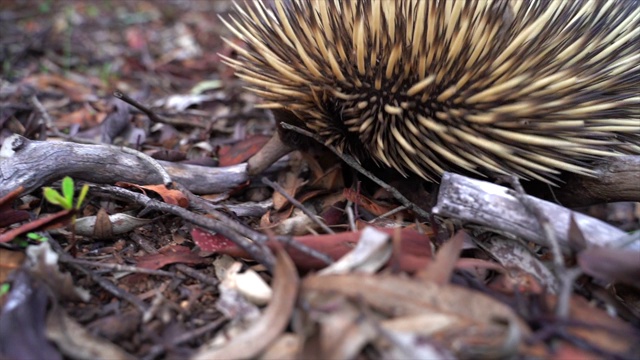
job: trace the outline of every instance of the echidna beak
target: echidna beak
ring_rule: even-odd
[[[247,164],[247,172],[249,176],[255,176],[261,173],[274,163],[279,159],[294,150],[294,148],[284,143],[280,137],[279,133],[276,131],[272,137],[255,155],[248,159]]]

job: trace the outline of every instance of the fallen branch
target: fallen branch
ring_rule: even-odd
[[[5,140],[0,151],[0,197],[22,185],[28,193],[65,176],[70,176],[76,179],[101,184],[113,184],[120,181],[141,184],[161,184],[163,179],[150,163],[111,145],[92,145],[58,141],[33,141],[18,135],[13,135]],[[173,180],[182,184],[193,193],[200,194],[221,193],[237,187],[247,182],[246,163],[227,167],[214,168],[158,161],[167,171]],[[287,167],[286,161],[280,161],[272,166],[269,171],[273,172]]]
[[[549,246],[536,218],[531,215],[517,198],[511,194],[512,190],[501,186],[451,173],[445,173],[442,179],[437,204],[433,209],[433,213],[440,216],[451,217],[515,235],[523,239],[545,246]],[[560,206],[528,195],[532,203],[548,216],[551,226],[557,237],[558,242],[563,248],[568,248],[570,219],[572,215],[589,245],[605,246],[613,244],[626,234],[622,230],[596,219]],[[631,249],[640,250],[640,242],[636,242],[629,245]]]

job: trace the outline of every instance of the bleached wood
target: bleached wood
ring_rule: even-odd
[[[5,140],[0,151],[0,197],[20,186],[24,187],[26,194],[65,176],[70,176],[75,179],[102,184],[112,184],[119,181],[140,184],[161,184],[161,178],[148,163],[133,155],[121,152],[117,147],[105,145],[91,145],[57,141],[33,141],[18,135],[13,135]],[[215,168],[158,161],[167,171],[173,180],[178,182],[196,194],[220,193],[234,188],[246,182],[249,178],[246,172],[246,164]],[[268,170],[275,171],[287,167],[286,162],[278,162]]]
[[[510,194],[511,190],[505,187],[451,173],[445,173],[440,188],[437,203],[433,209],[433,213],[440,216],[456,218],[467,222],[481,225],[515,235],[525,240],[534,242],[544,246],[548,246],[546,239],[541,229],[538,221],[515,197]],[[530,197],[531,201],[545,214],[554,230],[557,240],[562,247],[568,247],[570,218],[573,215],[588,244],[602,246],[610,245],[627,233],[601,221],[544,200]],[[630,247],[635,250],[640,250],[640,242],[635,242]]]

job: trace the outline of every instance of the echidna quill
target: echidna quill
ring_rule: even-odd
[[[342,152],[392,168],[404,175],[412,173],[435,182],[444,171],[468,171],[478,174],[506,174],[553,183],[561,171],[591,175],[589,164],[593,159],[620,154],[640,154],[640,2],[633,0],[611,1],[533,1],[525,0],[503,1],[478,0],[460,1],[319,0],[275,0],[237,5],[237,15],[224,23],[246,46],[229,43],[240,55],[238,59],[225,59],[264,101],[263,106],[288,115],[286,121],[320,135],[324,141]]]

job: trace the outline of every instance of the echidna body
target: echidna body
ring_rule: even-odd
[[[552,182],[561,171],[590,175],[589,161],[603,156],[640,153],[640,2],[633,0],[618,1],[498,1],[480,0],[458,1],[397,1],[379,0],[345,1],[278,0],[271,2],[258,1],[238,7],[238,16],[226,23],[234,34],[246,43],[246,48],[230,43],[241,56],[238,60],[227,59],[242,79],[265,100],[264,107],[291,111],[298,125],[319,134],[326,142],[363,160],[370,158],[403,174],[414,173],[426,179],[435,180],[445,171],[462,169],[480,174],[499,173]]]

